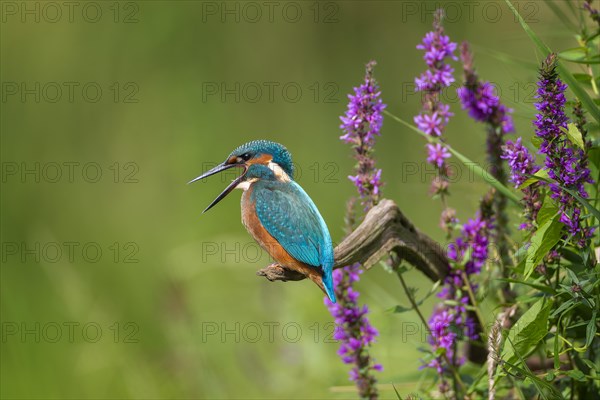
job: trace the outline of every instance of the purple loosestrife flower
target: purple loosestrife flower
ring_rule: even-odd
[[[535,158],[522,143],[521,136],[514,142],[509,140],[503,148],[502,158],[507,161],[511,170],[510,181],[518,188],[527,180],[529,176],[534,174],[541,168],[535,162]],[[539,183],[536,182],[522,189],[524,195],[522,201],[524,205],[524,210],[525,222],[520,225],[519,229],[531,231],[541,205],[539,189]]]
[[[352,286],[358,281],[361,273],[360,264],[355,264],[333,271],[333,277],[337,303],[332,304],[326,296],[324,300],[335,320],[336,326],[335,338],[341,342],[338,354],[344,363],[354,365],[349,374],[350,379],[356,383],[361,399],[378,399],[375,376],[371,372],[382,370],[382,366],[375,363],[369,353],[369,348],[379,333],[369,322],[367,305],[360,307],[358,303],[359,293]],[[352,144],[357,162],[357,174],[348,178],[357,186],[365,212],[378,203],[381,185],[381,169],[376,169],[372,155],[375,137],[379,135],[382,123],[382,112],[385,107],[381,100],[379,88],[373,76],[374,61],[367,63],[364,84],[354,89],[354,95],[348,96],[350,101],[345,115],[341,117],[342,123],[341,128],[345,133],[341,138],[344,142]],[[351,225],[354,220],[353,202],[349,202],[349,208],[346,215],[347,231],[351,231]]]
[[[581,214],[581,209],[575,198],[566,191],[561,188],[561,186],[578,193],[583,199],[588,197],[584,184],[593,183],[587,163],[585,151],[576,147],[568,138],[566,134],[568,119],[564,111],[566,100],[564,92],[568,87],[558,77],[556,70],[556,55],[550,54],[541,67],[535,106],[538,111],[534,123],[536,130],[536,135],[541,138],[540,153],[545,155],[545,163],[549,176],[555,183],[549,183],[551,197],[557,201],[561,215],[559,220],[566,225],[569,233],[577,237],[582,244],[592,233],[592,229],[582,227],[580,218]]]
[[[443,142],[443,132],[452,115],[448,105],[441,103],[440,99],[442,90],[454,82],[453,68],[445,62],[447,58],[458,60],[454,53],[458,45],[450,41],[449,37],[445,35],[441,22],[443,14],[442,10],[438,10],[434,16],[434,30],[426,34],[421,43],[415,48],[426,51],[423,57],[428,68],[425,72],[415,79],[416,91],[423,92],[423,108],[421,113],[413,118],[417,127],[430,136],[440,138]],[[438,151],[439,156],[434,156],[431,145],[428,145],[429,155],[428,160],[438,171],[443,180],[448,181],[448,170],[445,159],[449,157],[449,153]],[[442,185],[438,183],[432,185],[432,193],[444,196],[448,185]],[[437,144],[438,147],[444,144]]]
[[[434,144],[427,144],[428,152],[428,156],[427,161],[430,163],[441,168],[445,161],[445,159],[451,157],[450,153],[448,152],[447,148],[438,143]]]
[[[479,274],[483,265],[484,265],[488,255],[488,237],[487,233],[490,227],[490,222],[479,216],[477,218],[471,219],[463,225],[461,235],[456,241],[453,246],[449,246],[448,257],[457,263],[463,263],[467,251],[470,251],[470,256],[464,265],[467,275]],[[452,271],[455,273],[461,271]]]
[[[454,314],[450,313],[446,306],[435,308],[429,322],[429,333],[428,341],[431,346],[434,353],[438,353],[439,349],[443,349],[445,357],[435,357],[420,368],[434,368],[441,377],[446,371],[443,360],[447,357],[448,360],[453,360],[456,346],[457,335],[455,329]]]
[[[535,164],[535,158],[526,147],[522,145],[522,138],[520,137],[514,142],[509,140],[503,148],[502,159],[507,160],[511,171],[510,181],[515,184],[515,188],[517,188],[527,180],[529,175],[534,174],[541,168]]]
[[[454,82],[453,73],[454,69],[444,62],[446,58],[451,58],[457,61],[457,57],[453,54],[457,47],[456,43],[450,41],[449,37],[445,35],[441,23],[442,14],[439,9],[435,15],[434,28],[436,30],[427,33],[420,44],[416,46],[417,49],[426,51],[423,57],[429,69],[416,79],[415,82],[419,91],[437,91],[442,87],[447,87]]]
[[[441,136],[441,130],[443,127],[442,118],[438,117],[437,112],[430,115],[426,114],[415,116],[414,121],[419,129],[423,131],[429,135],[437,137]]]
[[[366,65],[366,74],[363,85],[354,88],[354,94],[348,96],[349,102],[345,115],[340,118],[342,122],[340,128],[346,133],[340,137],[344,142],[351,144],[355,151],[355,157],[358,162],[357,175],[347,177],[354,183],[358,190],[364,206],[368,209],[377,202],[381,185],[381,171],[374,167],[375,163],[371,155],[376,136],[379,136],[383,120],[382,112],[386,106],[381,99],[381,94],[378,85],[373,76],[373,69],[376,63],[372,61]]]
[[[378,397],[375,385],[376,381],[370,371],[382,371],[382,365],[374,363],[367,350],[375,341],[378,332],[370,323],[367,316],[369,308],[364,304],[361,308],[358,304],[359,293],[353,288],[353,284],[359,280],[362,272],[358,263],[333,272],[334,285],[338,299],[338,303],[331,303],[326,296],[324,301],[335,320],[336,328],[333,338],[341,342],[338,354],[344,363],[353,365],[350,375],[350,380],[355,381],[359,390],[361,398],[375,399]]]

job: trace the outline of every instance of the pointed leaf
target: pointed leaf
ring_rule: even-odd
[[[582,135],[578,128],[577,127],[574,123],[569,123],[568,125],[568,129],[566,133],[568,137],[571,141],[573,143],[581,149],[585,150],[585,147]]]
[[[512,345],[505,345],[502,354],[502,359],[509,363],[514,363],[518,360],[520,355],[526,356],[548,332],[547,326],[548,322],[548,317],[552,304],[552,299],[542,298],[530,307],[519,319],[509,331],[507,339]]]
[[[411,307],[407,307],[399,305],[396,306],[389,311],[392,311],[394,313],[401,313],[405,312],[413,310],[412,309],[412,305]]]
[[[586,348],[590,346],[594,337],[596,333],[597,328],[596,324],[597,322],[596,320],[597,310],[594,310],[592,316],[592,317],[588,324],[586,328],[586,341],[585,346]]]
[[[539,169],[534,175],[529,178],[518,187],[519,190],[523,190],[525,188],[542,179],[543,178],[548,179],[549,177],[548,170],[546,169]]]
[[[586,48],[579,47],[577,48],[569,49],[558,53],[558,56],[563,59],[569,61],[576,61],[583,60],[586,56]]]
[[[544,225],[540,226],[531,239],[531,244],[528,249],[525,270],[525,280],[529,277],[533,271],[541,262],[546,255],[560,239],[562,235],[563,224],[559,221],[559,217],[557,214],[555,217],[547,221]]]
[[[540,227],[547,223],[550,219],[555,217],[558,212],[558,207],[550,196],[546,196],[543,202],[541,207],[538,212],[536,220],[538,226]]]
[[[581,382],[585,382],[586,380],[585,374],[580,370],[569,370],[571,371],[566,371],[566,375],[567,375],[576,380]]]
[[[591,76],[587,74],[583,73],[574,73],[573,75],[577,81],[587,85],[591,86]]]

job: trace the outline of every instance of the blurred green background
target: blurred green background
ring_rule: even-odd
[[[255,276],[255,271],[268,263],[240,224],[239,191],[203,216],[200,211],[223,189],[231,175],[188,186],[186,182],[221,160],[238,144],[261,137],[286,144],[300,171],[298,180],[318,205],[336,242],[341,240],[345,202],[356,191],[346,177],[354,168],[349,147],[340,142],[339,117],[346,108],[346,94],[363,80],[365,62],[373,59],[388,111],[410,121],[420,108],[420,96],[413,94],[413,80],[425,67],[416,45],[431,26],[433,10],[441,4],[447,12],[446,30],[453,40],[473,43],[479,75],[495,83],[505,102],[513,108],[518,133],[529,137],[536,64],[540,57],[503,2],[334,1],[260,2],[141,1],[129,2],[2,2],[1,47],[2,266],[1,271],[1,397],[18,399],[49,398],[140,399],[203,398],[354,398],[353,389],[330,337],[333,328],[320,291],[309,282],[271,283]],[[379,376],[382,398],[394,398],[392,383],[405,395],[416,388],[421,378],[418,347],[426,343],[415,313],[391,314],[390,307],[408,303],[397,281],[378,267],[364,274],[360,283],[361,301],[370,305],[372,322],[382,333],[371,353],[386,368]],[[378,167],[383,168],[384,196],[393,199],[421,230],[442,241],[437,219],[442,206],[427,195],[431,174],[424,170],[424,140],[387,118],[376,151]],[[484,131],[461,111],[453,89],[445,96],[455,114],[446,133],[451,143],[474,160],[484,162]],[[516,3],[534,30],[555,50],[575,46],[565,27],[541,0]],[[451,202],[463,220],[473,214],[486,186],[462,169],[453,186]],[[414,270],[407,277],[423,296],[432,284]],[[423,305],[427,315],[435,302],[435,296]],[[457,79],[461,80],[460,63],[455,63]]]

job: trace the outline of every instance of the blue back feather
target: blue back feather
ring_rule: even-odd
[[[286,183],[273,180],[260,180],[253,185],[251,200],[255,205],[257,215],[261,223],[265,228],[282,246],[292,257],[311,266],[322,269],[324,286],[330,299],[335,303],[335,295],[333,291],[332,272],[334,257],[332,241],[327,227],[315,204],[302,188],[293,180]]]

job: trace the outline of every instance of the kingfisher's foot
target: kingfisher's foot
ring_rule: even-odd
[[[273,263],[255,273],[259,276],[265,276],[269,281],[274,281],[278,280],[283,281],[295,281],[302,280],[306,278],[306,276],[296,271],[287,268],[277,263]]]

